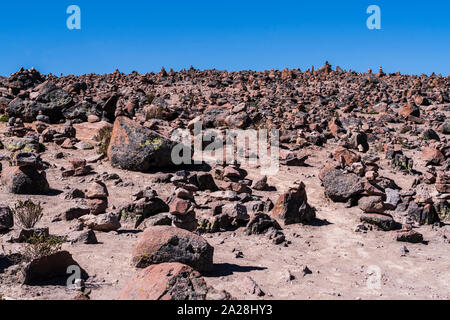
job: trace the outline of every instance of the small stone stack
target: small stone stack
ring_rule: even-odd
[[[440,171],[437,173],[437,177],[435,186],[437,191],[441,193],[450,193],[450,174],[447,172]]]
[[[234,165],[230,165],[223,167],[217,166],[215,169],[215,176],[219,181],[219,189],[226,191],[233,191],[242,196],[251,195],[252,191],[250,187],[252,183],[252,181],[245,179],[248,174],[244,169],[240,168],[239,164],[235,163]]]
[[[106,185],[102,182],[95,180],[85,194],[87,199],[87,204],[91,215],[97,215],[105,212],[108,207],[108,198],[109,194]]]
[[[42,138],[44,142],[53,142],[65,149],[73,149],[74,145],[77,141],[76,136],[76,130],[73,126],[72,122],[67,121],[62,128],[55,129],[48,127],[42,131]]]
[[[146,187],[146,188],[133,193],[134,201],[123,207],[119,210],[121,219],[125,224],[129,223],[134,228],[139,227],[144,220],[151,217],[155,217],[151,222],[155,224],[164,224],[171,225],[171,220],[167,217],[169,209],[168,205],[163,200],[159,198],[157,192],[150,187]]]
[[[78,176],[83,176],[89,174],[94,169],[89,165],[87,165],[87,163],[86,159],[76,158],[72,158],[68,160],[70,164],[70,169],[63,171],[62,174],[63,177]]]
[[[7,133],[8,136],[24,137],[28,131],[25,127],[23,122],[21,118],[17,119],[13,117],[11,117],[8,122]]]
[[[182,188],[177,188],[174,194],[173,199],[170,203],[169,208],[170,215],[169,216],[172,220],[173,225],[179,228],[187,230],[192,231],[196,230],[198,226],[198,222],[196,218],[195,210],[195,206],[196,206],[194,197],[193,192]]]

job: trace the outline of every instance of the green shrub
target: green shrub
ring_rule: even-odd
[[[1,117],[0,115],[0,122],[8,122],[10,118],[8,118],[10,117],[6,115],[2,115]]]
[[[24,228],[29,229],[34,228],[37,222],[42,218],[43,214],[43,209],[40,202],[36,204],[32,201],[28,200],[24,202],[19,200],[15,205],[12,211],[16,221]]]
[[[152,103],[156,96],[154,93],[151,93],[146,95],[146,99],[148,104],[152,104]]]
[[[146,118],[146,120],[155,119],[164,119],[165,117],[165,111],[163,107],[159,106],[152,106],[149,108],[147,108],[145,116]]]
[[[23,250],[21,254],[25,262],[26,261],[30,261],[54,254],[61,251],[62,245],[66,240],[66,238],[59,237],[53,236],[48,236],[44,234],[37,236],[36,234],[28,238],[27,242],[23,244]]]

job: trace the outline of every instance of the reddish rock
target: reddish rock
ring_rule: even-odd
[[[132,261],[133,265],[140,268],[144,268],[150,265],[168,262],[178,262],[186,264],[201,272],[211,271],[213,267],[213,258],[214,248],[209,245],[208,242],[201,237],[189,231],[169,226],[154,226],[146,229],[140,235],[132,251]]]
[[[315,218],[315,209],[310,206],[307,202],[307,196],[305,186],[302,181],[298,186],[293,187],[279,197],[275,205],[273,212],[273,217],[283,220],[285,224],[304,223],[308,223],[312,222]]]
[[[89,115],[87,119],[89,123],[96,123],[100,121],[101,120],[98,116],[94,115]]]
[[[421,156],[422,160],[430,162],[437,165],[445,161],[445,158],[443,154],[438,150],[432,147],[427,147],[423,149]]]
[[[207,286],[206,282],[197,271],[186,265],[179,263],[161,263],[161,264],[149,266],[132,277],[123,288],[118,295],[117,300],[228,300],[232,297],[224,291],[218,292]]]
[[[333,155],[334,159],[339,162],[341,161],[342,156],[347,166],[352,166],[353,163],[360,162],[361,158],[358,155],[351,151],[345,148],[341,147],[336,150],[335,151]]]
[[[191,201],[185,199],[177,198],[170,204],[169,209],[170,213],[178,215],[187,215],[188,213],[193,211],[193,205]]]
[[[66,149],[74,149],[74,145],[71,139],[70,138],[66,138],[61,145],[61,148]]]
[[[399,113],[403,118],[407,118],[410,116],[416,117],[420,117],[420,111],[418,107],[411,103],[406,103],[402,108]]]

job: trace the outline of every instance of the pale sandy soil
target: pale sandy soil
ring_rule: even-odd
[[[258,194],[268,196],[275,202],[278,196],[297,180],[302,180],[306,185],[309,203],[317,209],[317,216],[320,220],[329,222],[316,226],[292,225],[284,228],[287,240],[292,242],[288,247],[274,245],[266,236],[246,236],[242,229],[232,232],[205,235],[206,240],[215,248],[214,262],[216,267],[214,273],[206,276],[207,283],[217,289],[225,289],[238,299],[256,299],[246,294],[239,283],[243,276],[251,276],[266,294],[263,299],[450,299],[450,267],[449,243],[445,241],[444,235],[450,236],[450,225],[434,230],[430,225],[419,228],[428,244],[406,244],[409,253],[403,257],[401,250],[405,244],[394,241],[394,232],[370,231],[366,234],[355,232],[361,212],[357,207],[347,209],[344,204],[336,204],[326,199],[317,174],[333,149],[329,146],[326,150],[313,148],[307,150],[311,157],[307,162],[311,167],[282,167],[278,174],[269,178],[269,184],[278,188],[273,192],[254,192]],[[92,276],[96,277],[96,286],[92,288],[91,299],[114,299],[123,285],[137,270],[130,265],[131,249],[139,234],[123,230],[118,232],[104,233],[96,232],[99,245],[65,244],[63,248],[69,251],[77,262]],[[133,182],[135,186],[119,187],[108,181],[110,211],[132,201],[132,193],[147,186],[152,186],[164,200],[175,189],[172,185],[154,184],[150,182],[154,174],[127,172],[112,168],[106,161],[93,165],[97,175],[105,172],[118,174],[124,182]],[[45,216],[38,226],[49,226],[51,234],[64,235],[68,233],[71,222],[51,222],[54,217],[70,207],[70,202],[64,199],[64,193],[47,196],[18,196],[7,193],[4,187],[0,185],[0,202],[12,205],[19,199],[31,199],[41,201],[45,209]],[[95,175],[62,179],[60,167],[68,167],[67,159],[71,156],[86,157],[95,155],[95,151],[62,150],[67,154],[66,159],[55,159],[53,155],[62,149],[51,144],[41,158],[56,166],[46,172],[51,187],[64,192],[69,187],[86,188]],[[0,293],[12,299],[72,299],[76,293],[61,286],[32,287],[18,285],[13,279],[0,276]],[[414,177],[388,170],[380,173],[394,179],[401,188],[409,189]],[[381,283],[379,288],[371,288],[366,283],[376,275],[373,270],[380,270]],[[6,236],[1,236],[0,241],[6,252],[19,250],[19,244],[12,245],[5,242]],[[259,169],[249,168],[249,179],[260,178]],[[88,132],[79,131],[79,136],[86,140],[91,136]],[[305,265],[311,270],[312,274],[302,275]],[[241,251],[244,258],[237,258],[233,249]],[[296,279],[289,280],[288,272]],[[394,215],[397,221],[401,221],[401,217]],[[6,150],[0,150],[0,154],[5,155]]]

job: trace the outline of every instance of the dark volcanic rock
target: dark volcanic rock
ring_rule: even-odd
[[[17,98],[10,103],[6,111],[10,117],[15,117],[23,119],[25,121],[30,122],[34,121],[39,114],[47,116],[50,121],[54,123],[57,123],[64,118],[63,112],[73,106],[73,100],[69,93],[49,82],[46,82],[39,86],[40,87],[40,92],[35,101],[24,100]]]
[[[388,231],[393,230],[395,229],[397,225],[392,216],[388,215],[376,214],[365,214],[360,217],[361,222],[365,222],[374,225],[380,229],[384,231]]]
[[[360,199],[358,204],[360,209],[366,213],[383,213],[385,209],[384,206],[383,202],[381,197],[375,196],[372,196],[368,197],[364,197]]]
[[[7,80],[7,86],[11,89],[13,94],[17,94],[21,90],[26,90],[34,87],[44,81],[44,77],[35,69],[26,70],[22,68],[21,70],[16,73],[12,74]]]
[[[67,241],[73,244],[73,243],[92,244],[97,244],[98,242],[94,231],[92,230],[86,230],[82,231],[77,231],[71,232],[68,236]]]
[[[359,196],[364,190],[362,183],[360,179],[357,175],[350,173],[346,174],[341,170],[332,169],[325,172],[323,176],[322,182],[325,188],[325,194],[332,200],[336,202],[345,202],[352,198]]]
[[[8,192],[15,194],[46,194],[49,192],[50,188],[48,183],[44,172],[40,173],[35,167],[31,166],[25,166],[21,167],[10,167],[3,170],[1,178],[2,183],[7,187]]]
[[[407,231],[403,230],[398,232],[396,239],[401,242],[418,243],[422,243],[423,241],[423,235],[420,233],[414,230],[409,230]]]
[[[108,151],[108,156],[112,165],[125,170],[140,171],[145,172],[153,168],[166,167],[173,166],[172,157],[172,149],[177,143],[166,138],[154,131],[146,128],[127,118],[123,117],[118,117],[115,122]]]
[[[56,253],[33,260],[25,266],[22,272],[23,276],[22,283],[28,285],[49,281],[59,278],[67,279],[67,268],[70,266],[79,266],[70,253],[66,251],[61,251]],[[87,275],[85,271],[80,268],[82,279],[86,279]]]
[[[251,219],[246,227],[249,234],[262,234],[266,233],[269,229],[282,230],[282,229],[276,220],[275,220],[268,215],[264,213],[256,213]]]
[[[10,208],[9,207],[2,204],[0,204],[0,231],[8,230],[14,226],[14,220],[12,212]]]

